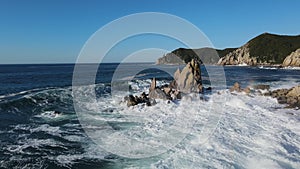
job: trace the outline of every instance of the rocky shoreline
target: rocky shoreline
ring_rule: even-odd
[[[202,62],[206,64],[219,65],[225,66],[228,65],[236,65],[259,66],[274,66],[279,65],[283,67],[300,67],[300,35],[295,36],[279,35],[267,33],[264,33],[250,40],[246,43],[240,47],[236,48],[226,48],[222,50],[218,49],[209,48],[191,49],[184,49],[180,48],[173,51],[165,55],[157,60],[156,64],[179,64],[186,63],[192,59],[195,58],[201,59]]]
[[[129,95],[124,97],[124,101],[128,107],[133,106],[140,104],[144,104],[148,106],[152,106],[156,104],[156,99],[164,100],[168,102],[170,101],[179,100],[191,93],[203,93],[204,90],[211,90],[211,88],[203,89],[202,82],[200,66],[200,61],[192,59],[190,63],[189,61],[182,70],[178,69],[174,74],[174,80],[167,84],[161,86],[157,86],[155,77],[153,78],[148,93],[143,92],[139,96],[135,95]],[[242,92],[248,95],[253,94],[263,95],[263,96],[276,98],[279,104],[287,104],[286,108],[291,108],[300,109],[300,85],[293,87],[289,89],[279,89],[271,91],[269,85],[259,84],[260,85],[249,86],[243,89],[240,84],[237,82],[228,90],[233,94]]]
[[[287,89],[279,89],[271,91],[270,90],[270,86],[268,85],[259,85],[249,86],[243,89],[241,87],[239,83],[237,82],[228,90],[231,92],[243,92],[247,94],[253,93],[257,93],[264,96],[269,97],[276,98],[279,104],[283,104],[288,105],[284,108],[294,108],[299,109],[300,107],[300,85]],[[262,90],[266,92],[261,92]]]

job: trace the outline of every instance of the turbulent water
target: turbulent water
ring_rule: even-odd
[[[95,91],[97,97],[96,101],[84,100],[80,103],[85,111],[79,119],[75,111],[72,96],[77,93],[72,93],[72,77],[74,65],[61,65],[0,65],[0,168],[169,168],[296,168],[300,168],[300,111],[295,109],[286,109],[273,98],[261,96],[254,93],[249,96],[241,93],[235,94],[230,94],[227,89],[216,89],[201,97],[205,99],[192,98],[168,103],[159,99],[157,105],[149,107],[142,105],[128,108],[121,100],[127,91],[114,92],[111,87],[111,82],[118,64],[104,64],[100,65],[94,84],[85,83],[85,76],[81,76],[83,84],[77,87],[77,92],[83,95],[90,91]],[[231,86],[235,81],[240,81],[243,87],[256,84],[268,84],[273,89],[291,87],[300,84],[300,70],[294,69],[278,69],[233,66],[224,68],[227,85]],[[118,85],[128,84],[130,93],[139,94],[143,91],[147,91],[153,77],[157,78],[159,84],[169,83],[172,79],[170,75],[162,70],[176,71],[177,66],[159,66],[142,64],[125,64],[116,78],[121,81]],[[203,78],[205,87],[213,86],[203,66]],[[124,138],[130,138],[134,140],[129,146],[123,146]],[[133,75],[130,70],[138,68],[145,69]],[[83,123],[82,118],[90,120],[88,125]],[[141,143],[141,147],[133,146]],[[142,141],[148,141],[145,146]],[[214,65],[209,68],[214,70]],[[115,97],[110,97],[113,92]],[[88,75],[89,70],[85,70]],[[149,148],[149,144],[154,145]]]

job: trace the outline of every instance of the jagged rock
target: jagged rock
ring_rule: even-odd
[[[300,107],[300,86],[297,86],[290,89],[278,89],[273,91],[268,94],[269,95],[274,98],[276,98],[279,104],[288,104],[288,108]]]
[[[150,90],[149,97],[150,98],[155,99],[159,99],[168,100],[169,99],[167,95],[165,94],[167,93],[165,93],[160,89],[157,88],[155,89],[151,91]]]
[[[233,86],[230,88],[230,92],[235,92],[233,91],[240,92],[242,91],[239,83],[237,82],[235,82]]]
[[[300,48],[298,49],[297,50],[293,52],[285,58],[283,62],[283,66],[294,66],[299,67],[300,65]]]
[[[150,86],[149,91],[150,92],[156,88],[156,80],[157,79],[153,78]]]
[[[257,58],[255,57],[251,57],[250,54],[248,46],[248,44],[245,45],[237,49],[232,52],[231,52],[223,57],[218,61],[218,65],[240,65],[244,64],[252,66],[257,65]]]
[[[125,96],[124,99],[125,103],[126,101],[127,103],[128,108],[130,106],[134,106],[138,104],[138,102],[136,102],[136,100],[134,96],[132,95],[128,95],[130,96]]]
[[[182,98],[181,93],[177,90],[173,90],[172,92],[171,90],[170,96],[172,100],[181,99]]]
[[[297,87],[293,87],[287,94],[287,97],[296,97],[300,96],[300,86],[295,86]]]
[[[187,64],[180,73],[179,69],[175,72],[174,77],[175,80],[177,85],[177,90],[184,93],[197,92],[202,92],[202,82],[201,75],[200,64],[199,62],[192,59],[191,62],[187,63]]]
[[[169,95],[171,91],[171,88],[169,87],[164,87],[163,90],[167,95]]]

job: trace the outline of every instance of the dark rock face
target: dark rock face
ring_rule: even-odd
[[[130,96],[126,96],[124,97],[124,101],[128,102],[127,103],[128,108],[130,106],[134,106],[138,104],[138,103],[133,95],[128,95]]]

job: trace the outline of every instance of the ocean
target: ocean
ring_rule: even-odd
[[[278,104],[276,99],[254,93],[249,96],[241,93],[232,94],[227,91],[235,82],[240,82],[242,87],[259,84],[270,84],[271,90],[282,88],[289,88],[300,84],[300,69],[282,69],[267,67],[227,66],[224,69],[227,87],[219,88],[213,85],[206,71],[220,68],[216,66],[201,67],[204,87],[213,87],[212,92],[204,93],[204,99],[194,100],[184,100],[168,103],[160,99],[156,105],[149,107],[142,105],[128,108],[121,100],[127,93],[139,94],[143,91],[147,92],[153,77],[157,79],[159,85],[168,83],[173,79],[169,72],[174,72],[180,66],[164,65],[155,65],[151,63],[125,63],[116,76],[115,70],[120,66],[116,63],[102,63],[99,67],[93,83],[85,80],[89,72],[89,64],[85,65],[85,74],[78,78],[82,83],[76,87],[78,92],[83,95],[91,91],[95,91],[96,99],[81,101],[83,113],[78,114],[74,105],[72,84],[74,64],[37,64],[15,65],[0,65],[0,168],[51,168],[55,169],[72,168],[96,169],[101,168],[156,168],[160,169],[177,168],[282,168],[293,169],[300,168],[300,111],[295,109],[286,109],[284,105]],[[112,89],[112,79],[119,85],[128,85],[128,91],[116,91],[119,87]],[[222,100],[222,107],[214,106],[214,100]],[[88,126],[82,118],[90,120]],[[133,75],[134,70],[142,70]]]

